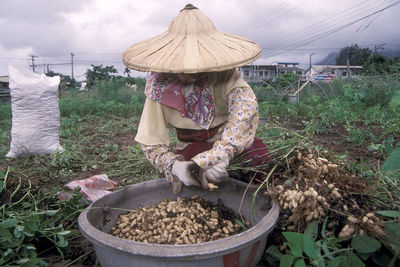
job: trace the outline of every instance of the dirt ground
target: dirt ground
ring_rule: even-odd
[[[338,125],[327,129],[325,133],[315,135],[312,139],[313,144],[321,146],[336,155],[344,155],[347,151],[348,155],[346,160],[350,163],[359,163],[362,159],[365,165],[368,165],[372,167],[377,167],[379,163],[382,166],[383,157],[381,153],[374,151],[370,151],[364,146],[372,141],[369,137],[364,141],[364,145],[355,143],[346,142],[345,139],[348,135],[346,130],[343,125]],[[301,119],[283,123],[282,126],[288,129],[298,131],[304,129],[304,125]],[[384,129],[380,129],[372,126],[368,127],[360,123],[355,126],[363,132],[370,131],[377,137],[378,137],[383,133]],[[400,140],[400,133],[394,136],[395,140]]]
[[[343,155],[348,152],[347,162],[359,163],[362,159],[365,164],[374,167],[382,164],[383,158],[380,153],[370,151],[363,146],[358,144],[345,142],[346,130],[343,126],[336,126],[329,129],[324,133],[315,136],[312,141],[315,145],[319,145],[337,155]],[[82,237],[79,237],[70,243],[70,247],[72,251],[63,261],[59,255],[51,254],[45,256],[46,260],[50,263],[50,266],[62,267],[63,266],[79,267],[86,266],[100,266],[96,258],[93,246],[88,241]],[[109,140],[109,144],[118,144],[119,148],[115,153],[117,156],[118,151],[129,145],[134,145],[134,134],[117,134]],[[301,120],[283,124],[281,126],[291,130],[302,130],[304,126]],[[80,173],[77,178],[82,179],[87,178],[97,173],[101,170],[97,169],[92,171],[90,170]],[[33,186],[39,188],[43,186],[49,186],[49,184],[42,184],[38,181],[31,181]],[[94,141],[87,145],[95,146],[101,146],[105,143],[97,143]],[[374,135],[378,137],[382,130],[373,130]],[[82,134],[89,136],[94,133],[88,132]],[[6,165],[0,163],[0,168],[4,169]],[[400,136],[395,136],[398,141]],[[117,184],[120,181],[116,180]]]

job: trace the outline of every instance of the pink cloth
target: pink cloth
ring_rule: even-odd
[[[207,76],[193,82],[193,90],[184,93],[184,86],[186,85],[177,75],[151,72],[148,78],[145,89],[146,96],[153,100],[180,112],[181,116],[193,120],[196,124],[204,129],[209,129],[210,126],[216,114],[212,93],[211,89],[208,84],[208,78]]]
[[[116,188],[117,183],[109,179],[106,174],[100,175],[95,175],[89,178],[81,180],[75,180],[70,182],[65,185],[72,190],[80,186],[80,191],[84,197],[93,202],[102,197],[112,192],[108,191],[108,190]]]

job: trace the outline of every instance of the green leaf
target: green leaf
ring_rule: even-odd
[[[292,232],[284,232],[282,233],[287,240],[288,242],[288,246],[290,247],[292,255],[299,257],[302,257],[303,246],[304,242],[304,234]]]
[[[305,234],[309,236],[314,242],[318,236],[318,222],[316,221],[311,221],[313,222],[309,223],[305,231]]]
[[[391,153],[385,161],[383,165],[382,170],[384,172],[389,171],[400,170],[400,148],[396,148],[396,149],[391,152]]]
[[[327,246],[327,242],[324,240],[322,243],[322,248],[326,256],[331,260],[335,259],[334,258],[331,254]]]
[[[385,229],[384,229],[387,234],[387,238],[392,249],[395,250],[398,255],[400,255],[400,224],[396,223],[389,223],[385,225]]]
[[[357,253],[357,254],[361,259],[365,261],[366,260],[374,253],[359,253],[361,252]]]
[[[311,238],[307,235],[304,235],[304,251],[307,256],[314,260],[318,258],[318,255],[317,250],[315,244]]]
[[[15,230],[22,232],[24,230],[24,226],[18,225],[15,227]]]
[[[71,233],[71,231],[70,230],[67,230],[59,232],[55,233],[58,235],[67,235]]]
[[[10,231],[4,228],[1,228],[0,226],[0,239],[11,241],[11,240],[13,237],[13,236],[10,232]]]
[[[349,266],[360,267],[365,267],[365,265],[361,259],[355,254],[352,252],[350,252],[348,256],[348,262]]]
[[[285,254],[281,259],[279,267],[291,267],[295,257],[294,256],[289,254]]]
[[[377,211],[377,215],[378,213],[379,215],[387,217],[392,218],[400,217],[400,213],[399,211],[389,210],[384,210],[382,211]]]
[[[392,97],[392,98],[390,102],[390,106],[393,111],[396,112],[397,108],[400,104],[400,90],[399,90],[397,91],[396,91]]]
[[[29,261],[21,265],[21,267],[33,267],[38,266],[38,265],[41,261],[41,260],[37,258],[32,258],[34,259],[29,259]]]
[[[302,259],[298,259],[295,264],[294,267],[306,267],[304,260],[305,259],[300,258]]]
[[[325,218],[322,225],[321,234],[322,238],[325,239],[326,237],[326,229],[328,218],[329,217],[325,217]]]
[[[34,233],[34,232],[38,231],[39,227],[37,223],[32,221],[30,222],[25,222],[25,226],[29,231]]]
[[[336,257],[330,262],[329,263],[328,267],[348,267],[347,260],[348,262],[348,260],[347,256],[343,255]]]
[[[275,245],[270,245],[272,246],[269,246],[265,253],[271,255],[275,258],[280,260],[283,255]]]
[[[52,216],[56,214],[59,210],[46,210],[45,213],[47,215]]]
[[[63,236],[59,235],[61,236],[58,236],[59,239],[56,243],[57,246],[63,248],[63,247],[67,247],[68,245],[68,241],[65,240]]]
[[[23,264],[29,262],[29,258],[22,258],[20,259],[15,262],[15,263],[19,264]]]
[[[373,253],[381,248],[381,243],[375,239],[366,235],[357,235],[352,239],[351,243],[352,247],[360,253]]]
[[[6,220],[2,222],[0,222],[0,227],[8,228],[13,227],[15,227],[17,224],[17,220],[15,219],[9,219],[7,220]]]
[[[16,229],[18,228],[15,228],[13,233],[15,238],[19,238],[23,235],[22,234],[21,232]]]

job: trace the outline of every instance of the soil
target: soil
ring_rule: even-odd
[[[343,125],[337,125],[329,129],[325,132],[317,135],[311,140],[315,145],[319,145],[337,155],[343,155],[348,152],[346,160],[349,163],[360,163],[362,160],[365,164],[375,168],[382,165],[383,157],[381,153],[369,151],[365,146],[368,140],[361,144],[346,142],[347,131]],[[53,266],[59,267],[64,266],[78,267],[85,266],[100,266],[96,259],[94,248],[83,236],[70,243],[71,252],[62,259],[57,252],[40,255]],[[134,134],[117,134],[105,142],[109,144],[118,144],[117,154],[119,150],[135,144],[134,138]],[[60,182],[64,184],[69,181],[60,181],[37,179],[30,180],[33,188],[52,187],[52,185],[60,185]],[[291,130],[299,131],[305,129],[301,119],[289,121],[281,124],[281,126]],[[274,240],[274,244],[282,244],[284,240],[280,229],[278,228],[270,234],[268,240]],[[382,134],[382,129],[364,126],[360,124],[356,126],[363,131],[367,130],[377,136]],[[78,179],[83,179],[99,173],[99,169],[82,172],[78,175]],[[93,140],[86,145],[97,147],[104,146],[104,141],[100,141]],[[343,225],[346,221],[345,217],[335,214],[338,224]],[[1,203],[5,203],[9,197],[3,189],[2,199]],[[8,162],[0,162],[0,169],[5,170],[9,164]],[[86,131],[83,135],[88,136],[94,135],[95,132]],[[396,141],[400,140],[400,132],[393,137]],[[336,230],[332,228],[332,230],[337,232],[341,230],[338,226]],[[283,175],[290,175],[282,169]],[[288,218],[288,214],[282,214]],[[28,182],[22,180],[23,184]],[[357,188],[357,184],[354,184],[355,188]],[[344,207],[342,202],[341,207]],[[281,218],[282,221],[286,218]],[[19,175],[23,178],[25,176]]]
[[[381,166],[384,159],[382,154],[379,152],[371,151],[366,148],[366,145],[372,142],[378,143],[380,141],[374,140],[369,136],[366,136],[364,141],[361,143],[350,142],[346,141],[346,137],[349,137],[347,131],[344,125],[337,125],[331,127],[324,132],[314,136],[311,140],[314,144],[322,147],[337,155],[344,155],[347,153],[346,161],[350,163],[358,163],[363,162],[365,165],[373,167]],[[364,133],[371,132],[375,138],[379,138],[385,130],[385,129],[371,125],[367,126],[361,123],[355,123],[353,127],[360,129],[360,131]],[[281,126],[290,130],[300,131],[305,129],[302,117],[296,120],[286,121],[282,123],[278,122]],[[393,139],[399,141],[400,139],[400,133],[392,134]],[[389,136],[385,136],[386,139]]]

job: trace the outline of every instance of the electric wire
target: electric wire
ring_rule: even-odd
[[[290,33],[283,37],[270,43],[269,46],[274,47],[279,47],[287,43],[300,38],[297,36],[301,35],[305,40],[309,36],[315,35],[315,32],[319,32],[321,29],[325,29],[328,27],[334,27],[335,25],[339,25],[350,18],[356,16],[360,13],[364,13],[367,8],[369,13],[370,11],[369,7],[372,6],[379,2],[379,0],[373,2],[367,3],[370,0],[365,0],[361,2],[354,5],[349,8],[337,12],[327,18],[316,22],[311,26],[304,27],[303,29],[298,31],[294,33]],[[351,10],[356,9],[355,12]],[[332,21],[336,22],[332,24]],[[376,10],[374,6],[373,9]]]
[[[291,48],[297,48],[313,42],[315,41],[323,38],[337,32],[350,26],[356,23],[372,16],[381,12],[397,5],[400,4],[400,1],[397,1],[393,3],[372,13],[357,19],[345,24],[330,30],[320,33],[308,38],[294,44],[290,45],[283,46],[282,48],[288,49]],[[267,57],[279,54],[279,52],[270,52],[263,56]]]

